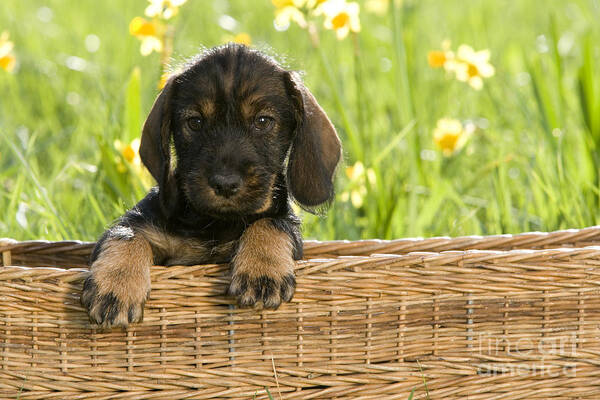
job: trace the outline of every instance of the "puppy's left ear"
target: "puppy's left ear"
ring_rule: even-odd
[[[170,116],[171,108],[171,102],[175,77],[171,77],[157,97],[147,118],[143,126],[141,142],[139,151],[141,160],[148,169],[159,185],[159,197],[163,211],[168,214],[168,210],[172,210],[176,199],[176,190],[175,181],[171,165],[171,151],[170,147],[171,135],[171,120]]]
[[[292,195],[302,206],[312,208],[327,202],[333,197],[334,191],[333,179],[336,167],[341,157],[341,143],[333,125],[310,91],[305,87],[296,73],[286,71],[284,76],[287,92],[296,104],[297,114],[297,127],[292,144],[288,163],[287,174],[289,188]]]

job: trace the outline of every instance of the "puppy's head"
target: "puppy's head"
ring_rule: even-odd
[[[333,126],[320,106],[295,73],[287,71],[270,58],[259,52],[240,45],[232,44],[207,51],[190,63],[184,71],[170,78],[155,102],[143,128],[140,152],[142,160],[159,184],[161,204],[168,214],[181,195],[196,212],[222,217],[257,214],[271,209],[278,186],[287,184],[290,194],[304,207],[311,209],[329,201],[333,194],[333,175],[341,154],[340,141]],[[285,173],[287,180],[278,179]]]

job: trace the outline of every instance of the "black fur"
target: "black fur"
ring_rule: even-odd
[[[178,237],[204,240],[216,246],[239,238],[247,226],[262,218],[271,218],[273,225],[288,235],[293,244],[295,260],[302,258],[302,240],[299,229],[300,222],[290,208],[286,160],[293,142],[308,124],[302,97],[311,95],[302,93],[301,84],[272,59],[257,51],[233,44],[211,50],[195,59],[182,73],[171,78],[156,102],[161,108],[157,110],[153,109],[146,123],[140,152],[143,160],[160,184],[105,233],[99,241],[92,260],[96,259],[103,240],[122,237],[122,226],[137,231],[149,224]],[[243,175],[243,168],[252,168],[252,174],[242,176],[247,181],[256,181],[256,185],[235,201],[215,199],[209,186],[208,178],[221,170],[233,170]],[[252,131],[251,122],[240,110],[244,101],[255,113],[265,109],[276,119],[276,125],[271,133]],[[318,168],[313,174],[315,181],[328,181],[325,191],[327,198],[321,198],[322,194],[303,193],[304,206],[309,207],[329,200],[333,194],[331,179],[332,170]],[[202,120],[202,132],[191,132],[186,124],[190,111]],[[154,248],[155,263],[168,265],[170,257]],[[211,115],[203,115],[202,100],[210,103],[215,110]],[[271,205],[260,213],[255,212],[267,196],[271,197]],[[215,259],[199,259],[194,262],[225,262],[231,260],[232,253],[230,257]],[[151,141],[147,132],[155,128],[158,123],[161,128]],[[339,158],[339,147],[334,154],[326,154],[335,165]],[[312,166],[308,165],[301,170],[310,179]],[[275,180],[272,193],[268,191],[271,176]],[[317,150],[310,147],[313,158],[321,156]],[[175,149],[176,160],[172,160],[171,145]],[[171,164],[176,164],[176,168],[170,172]],[[327,117],[322,114],[318,123]],[[324,160],[316,164],[327,164]]]
[[[190,62],[182,72],[170,78],[156,100],[143,128],[140,156],[158,184],[132,209],[103,234],[92,254],[92,263],[101,255],[104,242],[116,240],[129,240],[135,235],[143,236],[149,242],[155,263],[165,265],[177,263],[197,264],[232,261],[244,231],[254,222],[268,217],[274,228],[288,236],[293,249],[292,259],[301,259],[303,253],[299,219],[293,213],[290,203],[294,199],[307,210],[326,203],[333,197],[333,175],[341,153],[337,134],[323,111],[295,74],[284,69],[271,58],[258,51],[239,45],[231,44],[207,51]],[[247,294],[243,305],[252,305],[260,299],[269,307],[276,308],[281,300],[289,301],[294,293],[295,279],[293,275],[285,276],[279,283],[268,277],[251,278],[242,274],[234,278],[229,291],[231,295]],[[120,301],[109,294],[98,295],[94,281],[91,276],[85,283],[82,303],[89,310],[94,302],[101,307],[106,320],[115,319]],[[190,242],[207,248],[207,252],[183,258],[172,249]],[[129,320],[134,319],[135,310],[129,309]],[[222,187],[229,182],[235,182],[234,186]]]

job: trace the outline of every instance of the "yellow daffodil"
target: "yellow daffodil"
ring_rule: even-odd
[[[456,57],[457,61],[454,67],[456,78],[460,81],[467,82],[473,89],[480,90],[483,86],[483,78],[487,78],[493,76],[495,72],[494,67],[489,63],[490,55],[490,51],[486,49],[484,50],[476,51],[470,46],[463,44],[458,48]]]
[[[141,166],[141,159],[139,154],[140,140],[136,138],[130,143],[124,143],[117,139],[114,143],[115,147],[123,157],[123,159],[133,166],[137,167]]]
[[[162,90],[166,84],[170,74],[166,72],[162,74],[161,75],[157,87]]]
[[[335,31],[338,39],[341,40],[345,38],[349,32],[360,32],[361,28],[359,17],[360,5],[354,1],[349,3],[344,0],[327,0],[319,5],[316,11],[317,15],[323,14],[325,16],[324,27]]]
[[[433,133],[433,138],[435,143],[442,151],[445,156],[450,156],[462,148],[466,143],[473,132],[475,127],[470,123],[465,126],[459,120],[448,118],[443,118],[438,120]]]
[[[223,43],[224,42],[232,42],[247,45],[245,46],[250,46],[252,43],[252,39],[251,37],[248,33],[242,32],[235,35],[227,35],[222,38]]]
[[[364,175],[365,171],[364,165],[361,161],[357,161],[353,166],[347,167],[345,171],[348,178],[352,180],[357,180],[361,178]]]
[[[441,67],[446,63],[447,59],[446,54],[442,51],[430,51],[428,54],[428,62],[431,67],[436,68]]]
[[[247,46],[250,46],[252,42],[251,36],[247,33],[243,32],[236,34],[232,40],[236,43],[243,44]]]
[[[152,36],[149,36],[141,38],[141,43],[140,52],[144,57],[150,54],[154,51],[159,53],[163,50],[163,45],[160,39]]]
[[[5,70],[9,72],[13,71],[16,65],[16,58],[13,52],[14,43],[9,40],[9,33],[5,31],[0,35],[0,68]]]
[[[163,25],[158,20],[149,21],[141,17],[136,17],[129,23],[129,30],[131,34],[137,37],[141,40],[141,44],[140,51],[142,55],[146,56],[155,51],[160,53],[163,49],[163,43],[161,39],[165,29]]]
[[[376,181],[376,175],[373,169],[369,168],[365,169],[363,162],[357,161],[354,165],[346,168],[346,174],[350,181],[349,187],[352,188],[348,191],[346,191],[341,194],[341,200],[345,202],[349,200],[355,208],[360,208],[364,203],[364,198],[367,193],[366,183],[374,185]]]
[[[427,56],[429,65],[433,68],[437,68],[444,67],[447,71],[451,71],[455,58],[454,54],[450,49],[451,42],[447,39],[442,42],[442,50],[434,50],[429,52]]]
[[[139,152],[140,144],[140,139],[136,138],[130,143],[124,143],[117,139],[113,144],[115,148],[121,156],[117,158],[116,163],[117,171],[124,174],[129,171],[134,173],[140,180],[143,185],[147,188],[151,187],[153,181],[151,176],[144,167],[141,160]]]
[[[158,36],[159,31],[158,24],[154,23],[153,21],[149,21],[141,17],[136,17],[131,20],[129,27],[129,31],[131,35],[138,36]]]
[[[276,9],[275,10],[275,27],[279,30],[286,30],[292,21],[299,25],[303,29],[308,27],[308,23],[307,21],[310,16],[314,15],[315,11],[322,3],[326,2],[326,0],[271,0]]]
[[[147,17],[154,18],[158,17],[167,20],[171,18],[177,14],[180,6],[184,4],[188,0],[148,0],[150,3],[145,10],[145,14]]]
[[[275,14],[275,26],[279,29],[283,30],[287,29],[292,21],[297,23],[302,28],[307,28],[307,23],[305,13],[303,10],[306,4],[306,0],[272,0],[273,5],[276,7]]]
[[[300,3],[298,1],[290,0],[271,0],[272,4],[274,5],[276,9],[281,9],[290,6],[296,7],[300,7],[302,6],[304,2],[302,2],[297,6],[296,4]]]
[[[271,0],[273,5],[278,9],[284,8],[290,6],[300,9],[304,8],[310,10],[315,8],[319,5],[328,0]]]
[[[445,40],[442,44],[442,50],[433,50],[428,53],[428,62],[430,66],[434,68],[443,67],[449,73],[453,73],[457,80],[468,83],[473,89],[480,90],[483,86],[483,78],[487,78],[493,76],[495,72],[494,67],[489,63],[490,55],[490,50],[475,51],[472,47],[464,44],[460,45],[455,55],[450,49],[450,40]]]

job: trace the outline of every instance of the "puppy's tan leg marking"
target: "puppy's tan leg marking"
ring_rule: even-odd
[[[255,222],[246,229],[241,237],[239,247],[232,261],[232,279],[229,289],[229,294],[237,297],[239,306],[246,307],[253,306],[257,301],[262,301],[265,308],[277,309],[282,302],[290,301],[295,291],[295,284],[293,252],[293,244],[288,234],[277,229],[268,217]]]
[[[151,247],[145,239],[136,235],[126,238],[108,238],[101,246],[100,254],[91,267],[91,275],[86,279],[81,298],[81,302],[88,310],[91,321],[105,328],[113,326],[126,326],[131,322],[140,322],[143,318],[143,308],[150,289],[150,267],[153,261]]]

